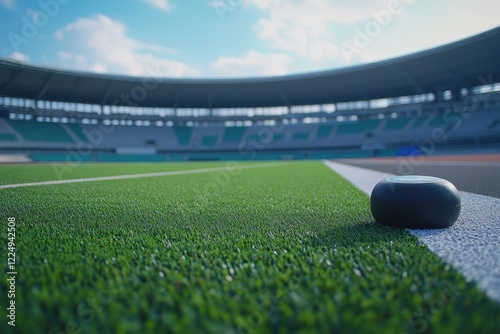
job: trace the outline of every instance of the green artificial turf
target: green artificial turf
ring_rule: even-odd
[[[9,165],[0,166],[0,185],[57,180],[76,179],[80,178],[101,177],[117,175],[122,175],[163,172],[180,170],[221,167],[227,166],[227,162],[174,163],[105,163],[101,164],[95,163],[77,163],[55,162],[55,163],[35,165],[31,164]]]
[[[375,224],[370,214],[368,197],[319,162],[296,162],[264,168],[151,178],[31,187],[0,190],[0,216],[5,246],[7,217],[14,216],[17,221],[16,333],[336,333],[493,333],[500,325],[500,307],[406,232]],[[122,172],[175,168],[192,169],[200,165],[158,165],[153,168],[140,165],[113,165]],[[8,282],[4,279],[0,282],[1,308],[5,310]],[[2,315],[0,331],[4,333],[12,329]],[[75,171],[75,175],[95,175],[100,167],[96,164],[92,173]],[[106,164],[101,175],[111,173]],[[29,166],[34,170],[47,166]]]

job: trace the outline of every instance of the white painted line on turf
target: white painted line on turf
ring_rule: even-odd
[[[139,174],[134,174],[110,176],[103,177],[83,178],[77,179],[59,180],[24,183],[16,184],[0,185],[0,189],[14,188],[36,186],[65,184],[76,183],[92,182],[116,180],[156,177],[191,174],[205,173],[221,171],[229,171],[233,172],[235,168],[248,169],[263,168],[280,166],[284,163],[266,163],[264,164],[256,164],[239,166],[206,168],[202,169],[186,170],[162,172]]]
[[[500,199],[461,191],[462,208],[461,213],[457,221],[452,227],[444,229],[407,230],[412,234],[416,236],[432,251],[442,259],[456,268],[468,279],[473,281],[492,299],[500,302]],[[375,185],[380,181],[393,175],[367,169],[329,161],[323,163],[370,196]]]
[[[364,168],[334,162],[325,160],[323,162],[330,168],[346,179],[358,188],[370,196],[373,189],[378,182],[384,179],[395,175],[393,174],[385,173]]]

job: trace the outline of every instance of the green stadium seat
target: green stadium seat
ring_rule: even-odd
[[[23,139],[27,141],[40,142],[74,143],[74,141],[66,131],[62,128],[60,124],[56,123],[51,123],[31,121],[17,121],[9,120],[9,124],[20,134]]]
[[[75,136],[78,137],[79,140],[83,142],[88,142],[88,139],[83,132],[83,131],[79,124],[70,123],[66,124],[66,125]]]
[[[216,145],[218,140],[218,136],[203,136],[201,140],[201,145],[207,147],[213,147]]]
[[[319,139],[323,139],[329,137],[332,131],[334,126],[330,124],[323,124],[318,126],[318,129],[316,134],[316,138]]]
[[[224,133],[222,140],[224,142],[238,142],[242,141],[243,138],[248,128],[249,127],[226,127]]]
[[[95,162],[94,158],[90,155],[80,155],[76,157],[68,152],[69,153],[34,153],[29,156],[36,162],[69,162],[73,163],[80,162]]]
[[[151,162],[166,161],[166,156],[159,154],[98,154],[97,157],[98,161],[105,162]]]
[[[0,133],[0,141],[14,142],[18,140],[14,134],[4,133]]]
[[[297,133],[293,133],[292,136],[292,140],[305,140],[309,139],[310,135],[310,132],[299,132]]]
[[[273,140],[274,141],[282,141],[284,139],[285,135],[282,133],[276,133],[275,135],[274,133]]]
[[[366,120],[339,124],[336,133],[338,135],[348,135],[361,134],[366,132],[375,130],[379,125],[382,120]]]
[[[384,130],[390,131],[401,130],[405,128],[408,124],[410,120],[409,118],[397,118],[393,119],[388,119],[384,127]]]
[[[180,146],[187,146],[190,144],[191,140],[192,131],[192,127],[184,127],[180,126],[178,127],[174,127],[174,131],[178,142]]]

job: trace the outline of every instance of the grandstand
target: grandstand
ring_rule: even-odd
[[[381,62],[316,73],[263,78],[225,79],[178,79],[130,77],[84,73],[30,65],[0,59],[0,155],[5,159],[45,162],[50,161],[150,161],[312,159],[432,154],[467,150],[498,151],[500,146],[500,67],[500,27],[488,32],[457,42],[430,50]]]

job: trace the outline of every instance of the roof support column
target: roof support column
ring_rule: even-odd
[[[35,101],[35,107],[38,103],[37,102],[42,99],[44,94],[50,84],[52,80],[53,76],[50,76],[44,84],[38,95],[36,96]]]
[[[113,82],[111,82],[108,87],[106,91],[106,92],[101,100],[100,106],[101,112],[102,115],[104,112],[104,107],[106,104],[110,94],[113,84]]]
[[[291,114],[291,106],[289,101],[287,97],[284,93],[281,87],[281,86],[278,85],[277,88],[280,95],[283,100],[284,104],[285,107],[286,105],[288,112],[288,114]]]

